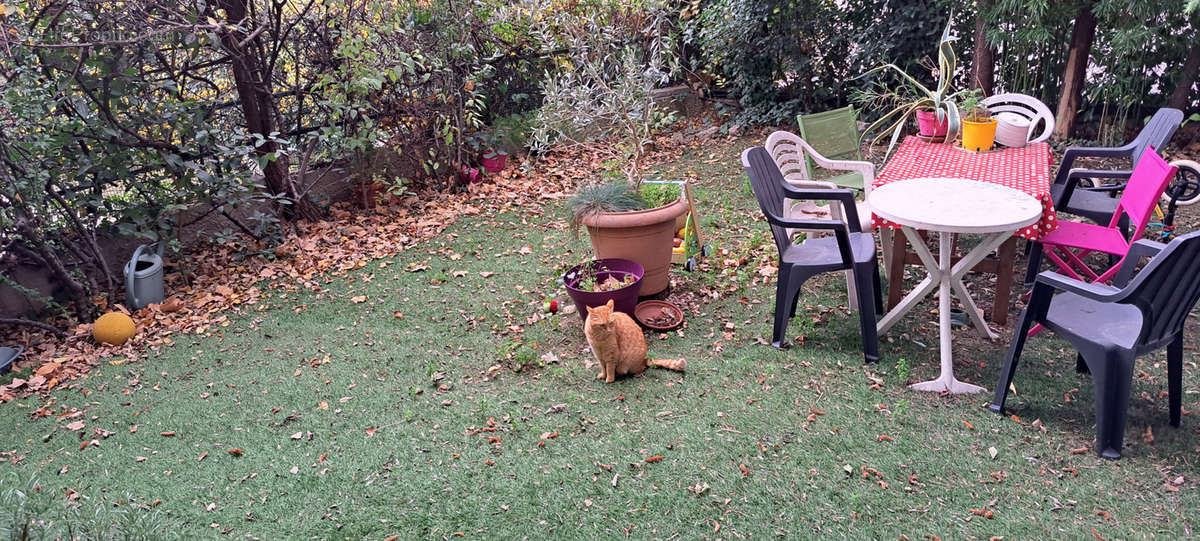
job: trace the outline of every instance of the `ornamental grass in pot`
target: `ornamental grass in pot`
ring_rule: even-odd
[[[601,14],[583,17],[556,13],[547,15],[546,24],[563,30],[556,38],[543,43],[547,50],[561,49],[572,68],[560,70],[542,81],[543,102],[535,120],[530,142],[535,152],[549,151],[552,147],[586,147],[599,153],[605,164],[618,165],[624,180],[583,179],[582,186],[570,201],[573,225],[587,227],[596,259],[617,258],[633,260],[644,267],[641,296],[663,296],[669,287],[669,269],[676,218],[687,212],[687,203],[679,193],[664,198],[642,188],[642,162],[653,133],[674,121],[674,114],[656,104],[650,91],[668,81],[678,65],[670,43],[671,10],[656,4],[641,11],[635,25],[609,24]]]

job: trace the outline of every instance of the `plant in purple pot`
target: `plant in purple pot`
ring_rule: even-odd
[[[632,315],[636,306],[645,269],[639,264],[630,260],[615,258],[595,260],[573,267],[564,274],[563,281],[582,319],[586,319],[586,307],[597,307],[605,304],[611,299],[614,303],[614,310]]]

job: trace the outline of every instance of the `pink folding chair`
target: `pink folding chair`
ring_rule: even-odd
[[[1107,226],[1071,221],[1060,221],[1057,229],[1039,240],[1047,257],[1057,265],[1061,273],[1078,280],[1102,283],[1114,276],[1120,266],[1120,262],[1099,274],[1092,270],[1082,259],[1091,253],[1100,252],[1125,257],[1133,241],[1140,239],[1148,224],[1154,209],[1170,179],[1175,175],[1177,168],[1170,165],[1158,155],[1152,147],[1148,147],[1139,160],[1130,178],[1128,186],[1118,203],[1117,209]],[[1125,238],[1117,225],[1122,214],[1128,216],[1129,222],[1135,228],[1130,239]],[[1077,268],[1088,280],[1079,274]]]
[[[1059,221],[1058,228],[1037,241],[1033,249],[1040,252],[1044,250],[1044,255],[1058,266],[1058,272],[1077,280],[1104,284],[1117,273],[1133,242],[1141,238],[1150,220],[1154,208],[1177,169],[1159,156],[1153,147],[1148,147],[1135,166],[1128,183],[1107,226],[1071,221]],[[1099,274],[1091,269],[1083,259],[1095,251],[1121,257],[1117,263]],[[1129,224],[1135,228],[1131,236],[1126,239],[1118,225],[1122,215],[1128,216]],[[1030,337],[1040,330],[1039,325],[1030,331]],[[1037,260],[1031,255],[1031,261]]]

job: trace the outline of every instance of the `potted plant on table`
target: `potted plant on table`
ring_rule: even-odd
[[[534,151],[546,151],[553,145],[584,147],[598,151],[609,166],[618,166],[623,180],[605,182],[597,178],[585,183],[570,200],[573,225],[587,227],[596,258],[619,258],[635,261],[645,269],[640,292],[643,297],[664,295],[669,286],[669,270],[676,219],[686,213],[689,205],[678,191],[665,197],[642,193],[642,162],[654,131],[673,120],[673,115],[657,105],[650,92],[657,86],[668,81],[675,64],[669,53],[668,33],[671,12],[661,8],[650,8],[639,14],[638,23],[627,27],[606,23],[603,14],[555,13],[546,24],[564,31],[554,36],[544,35],[546,50],[566,50],[564,64],[571,65],[546,78],[542,87],[544,98],[530,137]]]
[[[871,108],[886,109],[882,116],[869,125],[862,133],[863,140],[873,133],[872,145],[878,144],[886,138],[890,138],[885,159],[908,129],[910,117],[915,117],[921,136],[937,141],[954,141],[961,127],[960,109],[956,101],[964,92],[952,89],[952,79],[957,69],[957,58],[951,43],[958,38],[950,35],[952,24],[948,22],[938,43],[937,66],[928,66],[936,79],[934,86],[927,86],[894,64],[889,63],[880,65],[855,78],[859,79],[878,74],[891,74],[897,76],[898,82],[889,84],[887,80],[876,80],[866,88],[853,92],[852,101]]]
[[[991,118],[990,111],[981,104],[981,91],[976,89],[964,94],[962,101],[962,109],[968,113],[967,117],[962,121],[962,148],[977,151],[988,151],[994,146],[997,124],[996,119]]]

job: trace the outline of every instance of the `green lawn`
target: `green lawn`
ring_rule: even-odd
[[[1142,359],[1137,369],[1124,459],[1109,463],[1094,456],[1091,378],[1074,373],[1074,352],[1048,332],[1031,341],[1009,405],[1020,420],[988,413],[989,394],[947,397],[910,391],[905,385],[937,374],[936,325],[931,300],[884,337],[883,363],[862,365],[856,319],[844,309],[844,281],[833,275],[808,283],[788,334],[804,342],[782,352],[768,346],[775,279],[757,272],[775,253],[737,161],[749,138],[696,148],[660,170],[695,179],[704,230],[721,251],[696,273],[677,272],[673,299],[686,305],[687,326],[677,333],[649,336],[653,355],[688,359],[687,374],[656,370],[609,385],[596,382],[577,314],[543,315],[539,309],[545,296],[566,296],[555,279],[589,252],[586,237],[568,233],[561,203],[461,218],[436,239],[333,281],[322,292],[272,293],[263,312],[246,311],[211,336],[186,336],[135,363],[103,364],[80,387],[0,405],[0,494],[11,513],[0,515],[0,531],[26,524],[16,502],[47,520],[33,525],[59,533],[118,522],[125,533],[150,537],[299,539],[472,538],[900,538],[1168,538],[1192,536],[1191,511],[1198,508],[1197,418],[1187,414],[1180,430],[1167,426],[1164,353]],[[962,329],[956,335],[957,373],[967,381],[993,387],[1011,328],[991,344]],[[1188,340],[1184,409],[1198,410],[1194,340]],[[65,426],[83,420],[85,439]],[[74,407],[82,416],[59,418]]]

